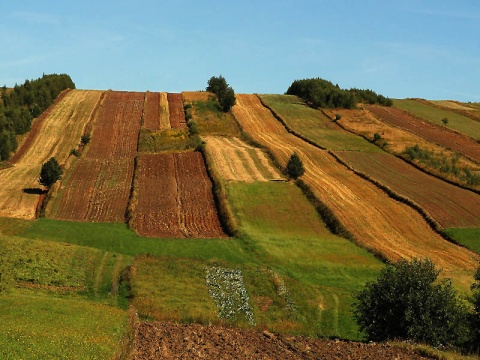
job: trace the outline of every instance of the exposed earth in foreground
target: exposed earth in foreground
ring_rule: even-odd
[[[204,326],[196,324],[180,324],[164,322],[153,322],[149,323],[140,323],[135,326],[135,337],[130,359],[140,360],[151,359],[381,359],[429,359],[409,350],[391,346],[387,344],[349,342],[336,340],[306,338],[306,337],[283,335],[276,335],[266,331],[262,332],[252,330],[214,326]]]

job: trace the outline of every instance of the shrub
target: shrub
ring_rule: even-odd
[[[76,157],[80,157],[78,156],[80,155],[77,149],[73,149],[70,151],[70,155],[72,155]]]
[[[88,133],[81,136],[81,142],[83,145],[87,145],[90,141],[91,140],[91,136],[90,133]]]
[[[52,156],[47,162],[42,165],[41,171],[39,179],[39,183],[47,187],[51,187],[55,182],[61,178],[63,171],[60,166],[56,159]]]
[[[189,121],[187,125],[188,126],[190,135],[198,135],[199,133],[199,131],[197,123],[194,121]]]
[[[473,292],[473,301],[474,311],[471,318],[471,329],[472,329],[470,349],[469,350],[480,354],[480,267],[478,267],[475,273],[474,278],[475,282],[472,284],[471,289]]]
[[[467,309],[459,299],[449,280],[436,282],[439,272],[429,259],[415,259],[410,262],[403,260],[393,265],[388,265],[381,273],[376,281],[367,283],[365,289],[355,295],[354,315],[361,330],[366,333],[368,340],[375,341],[396,340],[408,340],[435,345],[458,346],[462,345],[468,340],[469,330]]]
[[[446,117],[442,119],[442,123],[445,125],[447,125],[449,120],[448,121],[448,117],[447,119]]]
[[[294,152],[287,163],[286,168],[286,170],[288,174],[291,178],[296,179],[304,174],[305,170],[304,169],[303,163],[297,154]]]

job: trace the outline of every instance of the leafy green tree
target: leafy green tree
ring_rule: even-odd
[[[473,303],[474,311],[472,315],[471,322],[471,328],[472,332],[471,337],[471,345],[469,350],[476,352],[477,354],[480,353],[480,267],[478,267],[475,273],[474,278],[475,282],[472,284],[471,289],[473,292]]]
[[[233,88],[229,86],[224,77],[221,75],[217,77],[213,76],[208,81],[208,85],[206,90],[215,94],[218,100],[222,111],[227,112],[234,106],[236,101],[234,92]]]
[[[411,340],[436,346],[440,344],[458,346],[463,345],[468,339],[469,334],[468,315],[467,309],[459,299],[449,280],[436,281],[439,273],[430,259],[415,259],[410,262],[404,260],[383,269],[375,282],[367,282],[365,289],[355,295],[354,316],[361,330],[365,332],[368,340],[377,341],[383,341],[391,339],[404,340]]]
[[[51,187],[56,181],[60,179],[63,174],[63,170],[57,161],[53,156],[47,162],[42,165],[41,171],[39,179],[39,183],[47,187]]]
[[[302,162],[298,155],[294,152],[287,163],[286,168],[288,174],[291,178],[296,179],[304,174],[305,170]]]

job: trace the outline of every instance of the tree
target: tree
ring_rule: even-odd
[[[216,95],[220,105],[221,111],[228,112],[235,104],[235,94],[233,88],[229,86],[224,77],[221,75],[218,77],[211,77],[208,81],[208,85],[205,91],[210,91]]]
[[[294,152],[287,163],[286,168],[288,174],[291,178],[296,179],[304,174],[305,170],[304,169],[303,163],[297,154]]]
[[[442,123],[446,126],[447,125],[449,121],[448,118],[444,117],[442,120]]]
[[[470,350],[480,354],[480,267],[478,267],[475,273],[474,277],[475,283],[470,287],[473,292],[473,303],[474,311],[471,318],[471,329],[472,329]]]
[[[365,289],[355,295],[354,316],[362,331],[366,333],[368,340],[381,341],[392,339],[403,340],[410,340],[435,345],[451,345],[458,346],[464,344],[468,339],[469,334],[468,315],[467,309],[459,299],[449,280],[436,282],[439,272],[429,259],[415,259],[410,262],[403,260],[391,266],[384,268],[375,282],[368,282]]]
[[[90,142],[91,138],[91,137],[90,133],[88,133],[81,136],[81,143],[82,145],[86,145]]]
[[[51,187],[55,182],[61,178],[63,171],[56,159],[52,156],[47,162],[42,165],[41,171],[39,179],[39,183],[47,187]]]

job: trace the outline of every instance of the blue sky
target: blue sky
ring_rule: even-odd
[[[237,93],[284,93],[293,80],[319,76],[343,87],[369,88],[392,98],[419,97],[433,99],[454,99],[464,101],[480,101],[480,0],[334,0],[246,0],[240,1],[218,0],[142,0],[128,1],[24,0],[20,1],[0,0],[0,84],[9,86],[50,73],[68,73],[78,88],[173,92],[204,89],[210,76],[222,74]]]

